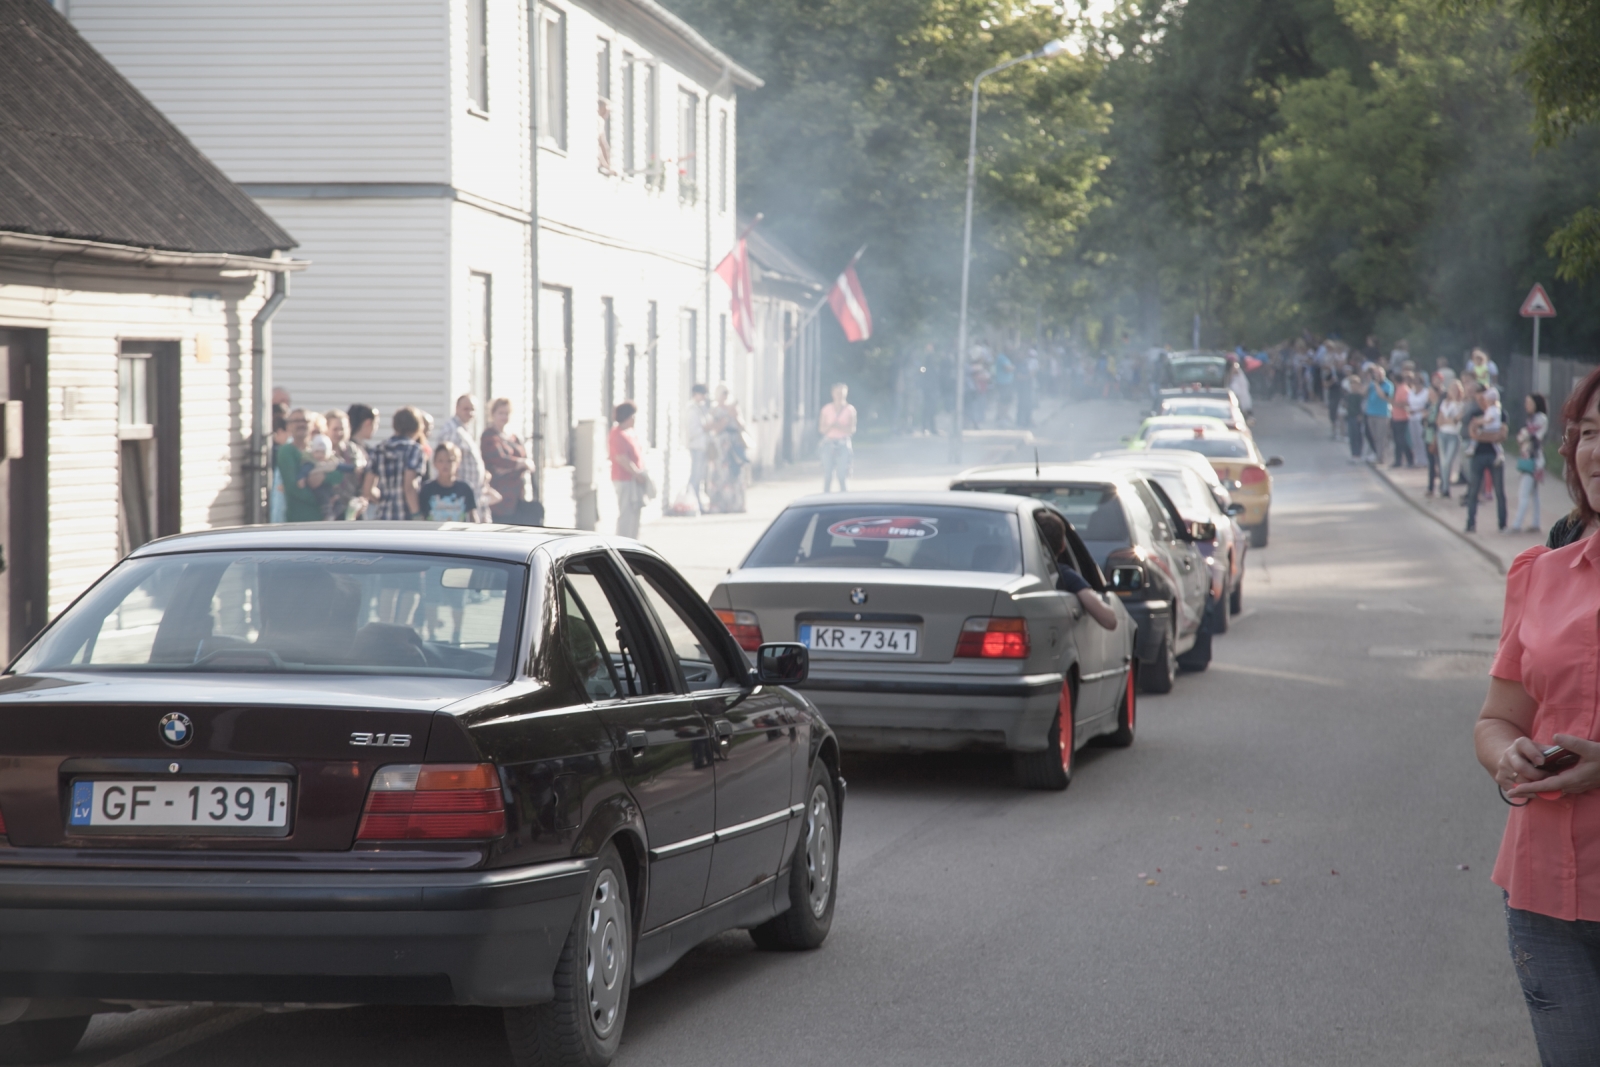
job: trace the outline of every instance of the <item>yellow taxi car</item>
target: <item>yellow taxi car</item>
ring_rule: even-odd
[[[1269,469],[1283,465],[1283,459],[1277,455],[1264,459],[1250,434],[1198,425],[1188,429],[1159,430],[1150,434],[1144,443],[1147,449],[1180,449],[1198,453],[1206,458],[1230,493],[1232,500],[1245,508],[1237,520],[1251,535],[1251,547],[1264,547],[1268,544],[1272,481]]]

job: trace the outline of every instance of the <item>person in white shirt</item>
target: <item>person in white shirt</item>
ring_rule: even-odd
[[[685,412],[684,429],[687,447],[690,453],[691,463],[687,489],[692,496],[697,511],[704,513],[707,509],[703,488],[708,474],[708,448],[710,441],[708,422],[712,416],[707,386],[696,382],[691,388],[691,397]]]

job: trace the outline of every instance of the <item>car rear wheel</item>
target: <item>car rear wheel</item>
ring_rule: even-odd
[[[769,950],[805,950],[818,948],[828,936],[834,909],[838,838],[836,830],[833,784],[826,765],[819,759],[813,768],[804,820],[804,831],[791,863],[789,882],[789,909],[749,932],[758,948]]]
[[[1269,517],[1263,517],[1261,523],[1250,530],[1251,538],[1251,547],[1262,548],[1267,547],[1269,538]]]
[[[71,1016],[16,1022],[0,1027],[0,1064],[24,1064],[48,1062],[64,1058],[76,1048],[90,1022],[91,1016]]]
[[[555,998],[548,1004],[504,1009],[505,1023],[513,1060],[517,1067],[603,1067],[611,1062],[620,1043],[632,981],[633,944],[630,901],[625,870],[615,846],[608,844],[600,853],[585,896],[566,941],[554,975]]]
[[[1138,676],[1140,688],[1146,693],[1163,694],[1171,692],[1174,686],[1177,669],[1177,661],[1173,651],[1172,633],[1169,628],[1149,661],[1140,664]]]
[[[1101,741],[1104,746],[1122,748],[1131,746],[1135,738],[1137,691],[1137,676],[1138,666],[1136,661],[1131,663],[1125,676],[1124,687],[1119,703],[1117,727],[1115,731],[1102,737]]]
[[[1229,602],[1229,613],[1236,616],[1242,612],[1242,576],[1235,585],[1230,595]]]
[[[1200,672],[1207,669],[1212,658],[1212,634],[1201,629],[1196,635],[1194,644],[1189,651],[1178,657],[1178,665],[1184,672]]]
[[[1058,701],[1058,709],[1049,731],[1046,750],[1014,753],[1014,770],[1019,784],[1024,788],[1042,790],[1064,790],[1069,786],[1075,763],[1075,695],[1073,691],[1073,682],[1069,679],[1062,687]]]

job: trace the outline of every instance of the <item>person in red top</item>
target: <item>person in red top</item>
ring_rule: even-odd
[[[1490,672],[1489,691],[1475,728],[1476,754],[1512,807],[1492,877],[1505,892],[1510,951],[1529,1009],[1543,1067],[1600,1064],[1600,740],[1600,675],[1600,631],[1595,622],[1600,599],[1600,539],[1590,535],[1559,548],[1536,547],[1519,554],[1508,573],[1500,645]],[[1600,508],[1600,373],[1597,369],[1574,390],[1562,414],[1567,430],[1560,449],[1580,528],[1590,530]],[[1544,749],[1559,745],[1577,758],[1566,770],[1547,767]]]
[[[629,400],[615,406],[614,421],[608,437],[608,452],[611,463],[611,477],[618,501],[618,513],[616,533],[621,536],[637,538],[649,479],[643,465],[642,453],[633,430],[636,420],[637,406]]]

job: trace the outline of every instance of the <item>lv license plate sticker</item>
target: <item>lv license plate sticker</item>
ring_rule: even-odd
[[[291,783],[284,779],[224,780],[176,779],[144,780],[75,780],[71,786],[69,825],[99,832],[134,833],[283,836],[288,831]]]
[[[916,655],[918,650],[918,631],[914,628],[865,626],[861,625],[833,625],[810,623],[799,625],[799,641],[813,651],[832,651],[892,655]]]

